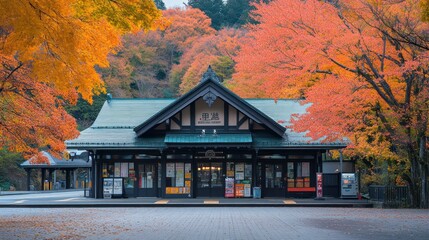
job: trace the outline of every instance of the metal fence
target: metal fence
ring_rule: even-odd
[[[401,207],[407,207],[411,206],[409,191],[408,186],[394,186],[374,185],[370,185],[369,188],[369,195],[371,200],[374,201],[382,202],[384,207],[396,208]]]

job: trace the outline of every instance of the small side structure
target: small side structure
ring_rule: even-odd
[[[27,173],[27,190],[31,191],[31,174],[32,170],[41,170],[41,190],[52,190],[56,181],[52,178],[56,175],[56,171],[65,171],[66,174],[65,189],[76,188],[76,170],[81,169],[86,169],[86,175],[90,176],[91,160],[86,152],[78,157],[73,158],[69,160],[65,159],[59,159],[54,157],[46,151],[41,153],[48,159],[49,163],[44,163],[32,164],[31,159],[26,161],[20,165]],[[71,177],[73,177],[73,182],[71,181]]]

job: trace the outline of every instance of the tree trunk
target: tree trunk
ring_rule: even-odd
[[[418,176],[420,175],[419,172],[419,166],[417,157],[414,149],[411,143],[409,143],[407,147],[408,157],[409,158],[411,163],[410,170],[411,179],[410,190],[410,200],[413,208],[414,207],[419,207],[420,203],[420,195],[419,191],[420,187],[419,188],[420,182]]]
[[[420,184],[420,200],[419,207],[422,208],[428,208],[428,171],[427,156],[426,143],[426,139],[425,135],[420,137],[419,152],[419,156]]]

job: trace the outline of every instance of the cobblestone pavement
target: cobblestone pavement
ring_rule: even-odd
[[[0,239],[205,239],[352,239],[428,239],[429,233],[429,210],[401,209],[323,208],[209,208],[111,208],[45,209],[41,208],[19,209],[10,208],[0,209]]]

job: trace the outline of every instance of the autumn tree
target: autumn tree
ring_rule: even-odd
[[[64,148],[64,140],[76,137],[78,133],[74,119],[64,111],[64,104],[75,104],[79,94],[84,99],[91,102],[93,94],[104,92],[104,84],[93,66],[108,66],[107,54],[120,44],[120,34],[139,29],[149,29],[155,26],[160,14],[152,1],[138,0],[60,0],[56,1],[46,0],[20,0],[14,1],[0,0],[0,79],[0,147],[8,147],[11,151],[22,152],[27,157],[38,152],[40,148],[47,148],[54,152],[61,152]]]
[[[182,9],[177,8],[163,11],[163,15],[170,24],[164,29],[146,33],[142,31],[135,34],[131,34],[124,36],[122,40],[123,44],[116,54],[109,56],[110,67],[101,70],[104,79],[115,97],[169,97],[176,96],[178,85],[170,81],[173,77],[170,73],[173,65],[178,64],[182,55],[202,38],[215,33],[214,29],[210,27],[210,20],[201,10],[192,8]]]
[[[315,139],[322,138],[326,141],[342,140],[345,135],[349,138],[355,155],[368,158],[386,158],[396,162],[395,167],[405,169],[399,176],[410,185],[414,206],[428,207],[428,156],[427,152],[429,87],[428,80],[428,24],[422,21],[421,9],[418,0],[390,1],[378,1],[356,0],[347,1],[287,0],[277,0],[267,4],[259,4],[253,15],[260,24],[250,26],[249,40],[243,45],[240,54],[235,58],[237,62],[232,89],[244,97],[303,97],[312,104],[308,109],[309,114],[301,116],[294,121],[294,129],[298,131],[308,131],[307,135]]]
[[[233,61],[233,57],[238,53],[241,39],[244,35],[244,31],[239,29],[222,29],[216,34],[206,36],[197,42],[187,51],[183,55],[179,64],[175,65],[172,70],[172,76],[180,80],[180,94],[184,94],[198,84],[201,77],[209,65],[211,65],[213,69],[218,75],[222,81],[226,81],[230,80],[234,71],[235,62]]]

